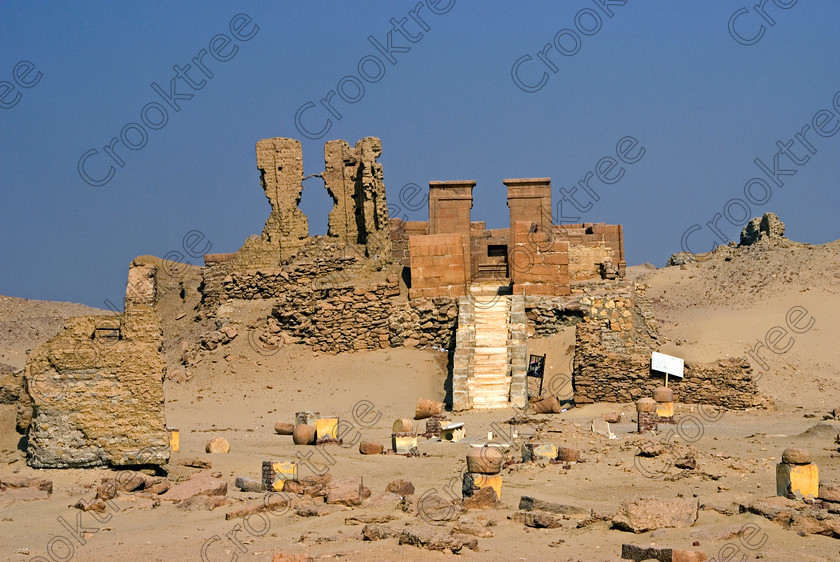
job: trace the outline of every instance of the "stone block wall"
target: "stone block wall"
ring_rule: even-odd
[[[623,278],[626,271],[622,225],[609,225],[602,223],[584,223],[569,225],[556,225],[552,227],[554,236],[561,240],[568,240],[570,249],[569,260],[569,276],[571,281],[581,281],[601,279],[601,269],[600,264],[605,261],[611,262]]]
[[[521,221],[534,222],[547,231],[551,228],[553,220],[551,201],[551,191],[550,178],[519,178],[517,179],[506,179],[502,181],[507,188],[507,202],[510,212],[510,222],[511,228],[517,222]]]
[[[411,281],[410,298],[417,298],[443,296],[458,296],[466,294],[466,284],[468,280],[464,275],[467,268],[462,234],[431,234],[424,236],[411,236],[409,240],[411,267]]]
[[[409,238],[412,236],[420,236],[429,234],[429,225],[428,221],[405,221],[401,219],[395,218],[390,220],[391,230],[392,252],[392,259],[395,263],[399,263],[404,267],[409,268],[411,264],[410,259]]]
[[[651,396],[654,389],[663,384],[663,376],[652,376],[650,369],[650,354],[616,353],[606,350],[601,343],[602,326],[595,322],[583,322],[577,325],[574,367],[574,395],[576,403],[581,404],[596,402],[629,402]],[[694,364],[686,362],[684,379],[670,378],[669,385],[675,392],[675,401],[694,404],[708,404],[733,409],[767,406],[766,398],[760,397],[750,364],[729,359],[705,364]]]
[[[514,294],[529,295],[562,295],[570,293],[568,269],[569,265],[569,245],[567,241],[558,240],[545,230],[534,228],[535,224],[531,222],[519,221],[512,226],[512,242],[508,255],[510,273],[514,286]]]
[[[467,279],[472,277],[473,270],[471,262],[470,243],[471,230],[470,211],[472,207],[472,190],[476,183],[475,181],[448,181],[444,182],[430,182],[429,199],[429,234],[433,235],[446,234],[461,234],[461,241],[465,275]]]

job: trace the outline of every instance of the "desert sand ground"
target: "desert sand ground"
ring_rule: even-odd
[[[523,437],[535,432],[538,441],[579,448],[584,462],[564,468],[564,464],[516,464],[503,471],[502,509],[469,511],[463,517],[486,527],[495,536],[478,539],[478,551],[464,549],[457,555],[398,544],[396,539],[365,542],[350,517],[389,515],[391,528],[428,527],[447,534],[454,525],[433,526],[397,507],[398,501],[384,494],[387,483],[401,478],[413,482],[418,496],[430,490],[460,498],[460,478],[471,443],[484,443],[490,430],[499,431],[515,413],[512,409],[448,413],[449,420],[466,423],[467,439],[454,444],[419,438],[420,456],[360,455],[356,446],[297,447],[273,430],[276,421],[292,421],[296,411],[311,410],[351,421],[362,439],[387,444],[395,418],[412,417],[418,397],[443,400],[448,356],[442,351],[404,348],[336,355],[314,354],[303,346],[289,345],[270,355],[256,354],[243,336],[205,355],[189,379],[165,380],[167,426],[180,428],[181,450],[170,459],[169,476],[172,480],[199,470],[178,465],[186,457],[206,457],[228,482],[231,504],[211,511],[184,511],[169,503],[123,495],[114,500],[119,509],[98,516],[71,507],[81,498],[93,498],[99,479],[114,472],[105,469],[35,470],[25,465],[24,438],[14,431],[15,406],[0,406],[0,476],[47,476],[55,485],[50,499],[0,505],[0,551],[4,560],[43,560],[53,537],[71,537],[72,553],[61,540],[52,542],[54,559],[98,560],[201,560],[203,545],[207,560],[271,560],[273,553],[304,554],[318,559],[385,560],[465,558],[479,560],[618,560],[623,542],[703,551],[712,560],[727,543],[739,548],[735,560],[840,560],[840,540],[818,535],[802,536],[760,516],[738,511],[739,504],[775,495],[775,466],[786,446],[808,447],[823,480],[840,479],[840,454],[834,441],[840,422],[822,417],[840,404],[840,350],[835,336],[840,330],[840,240],[822,247],[724,249],[708,261],[658,269],[645,265],[629,267],[628,278],[649,285],[665,342],[660,351],[699,361],[743,354],[773,326],[782,325],[791,306],[804,306],[815,318],[814,328],[798,336],[789,352],[771,358],[758,386],[775,404],[766,410],[716,412],[678,403],[676,415],[701,420],[697,433],[672,439],[679,451],[696,456],[696,470],[666,469],[663,457],[639,461],[635,454],[644,439],[635,433],[634,404],[594,404],[553,415],[531,414],[529,423],[517,427]],[[341,508],[320,517],[303,517],[290,512],[269,515],[270,527],[234,530],[243,520],[225,520],[224,514],[241,500],[259,498],[261,494],[239,492],[233,485],[235,476],[259,477],[262,460],[293,460],[296,454],[310,455],[299,475],[327,471],[335,477],[361,476],[373,495],[359,508]],[[577,528],[585,516],[570,516],[559,529],[534,529],[510,520],[523,494],[613,515],[622,501],[644,495],[698,497],[702,509],[695,526],[636,534],[610,528],[610,521],[596,520]],[[91,312],[86,306],[0,298],[0,361],[22,367],[26,350],[54,335],[64,317]],[[548,352],[548,377],[568,377],[572,329],[549,338],[529,340],[529,352]],[[181,338],[193,337],[191,316],[173,305],[164,323],[168,363],[175,367]],[[624,412],[622,423],[612,425],[616,440],[589,431],[590,421],[605,412]],[[740,542],[738,533],[748,522],[757,526],[766,540],[755,550]],[[205,443],[216,434],[230,441],[230,454],[205,455]],[[79,524],[90,529],[75,539],[70,529]],[[249,311],[256,319],[265,302]]]

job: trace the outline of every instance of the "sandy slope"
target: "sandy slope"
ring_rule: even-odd
[[[780,405],[813,407],[819,409],[834,408],[840,397],[840,350],[836,336],[840,331],[840,240],[821,246],[797,245],[790,247],[763,245],[734,249],[723,247],[704,262],[651,270],[642,265],[630,268],[629,277],[650,286],[648,293],[655,301],[655,311],[663,334],[671,340],[660,351],[698,361],[711,361],[718,357],[747,355],[758,341],[765,341],[770,330],[777,326],[787,330],[793,341],[789,351],[777,354],[765,349],[760,353],[767,367],[753,360],[754,369],[762,374],[760,389]],[[801,306],[808,313],[798,322],[805,327],[813,317],[813,327],[800,334],[791,332],[787,326],[788,311]],[[789,340],[786,335],[778,345],[787,346]]]
[[[26,350],[34,347],[39,343],[46,341],[58,333],[66,320],[74,316],[96,314],[110,314],[110,311],[93,308],[82,304],[24,299],[0,295],[0,363],[5,363],[21,369],[26,363]]]

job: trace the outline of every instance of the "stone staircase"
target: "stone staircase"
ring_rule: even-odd
[[[474,296],[475,346],[473,352],[471,375],[468,379],[468,389],[473,408],[483,408],[506,407],[509,401],[510,386],[509,367],[507,351],[509,304],[506,298],[498,296]]]
[[[525,377],[526,362],[524,297],[516,296],[476,294],[460,298],[456,347],[453,363],[453,409],[458,410],[473,408],[501,408],[513,405],[523,407],[527,399]]]

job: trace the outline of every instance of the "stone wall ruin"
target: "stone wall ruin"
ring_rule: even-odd
[[[156,296],[156,268],[134,260],[130,266],[124,313],[118,316],[82,316],[71,319],[57,336],[35,348],[29,355],[24,372],[24,379],[32,410],[32,419],[29,427],[27,463],[36,468],[75,468],[101,466],[162,465],[169,460],[169,442],[165,429],[163,381],[165,362],[160,351],[162,343],[159,317],[154,308]]]

